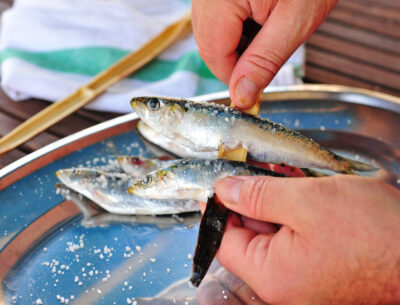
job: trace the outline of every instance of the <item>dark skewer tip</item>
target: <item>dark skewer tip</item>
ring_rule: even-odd
[[[198,287],[199,286],[201,282],[203,277],[198,273],[197,272],[193,272],[191,277],[190,280],[191,284],[195,287]]]

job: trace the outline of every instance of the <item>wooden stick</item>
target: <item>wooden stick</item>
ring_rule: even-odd
[[[27,120],[9,133],[0,139],[0,155],[12,149],[25,142],[80,108],[101,94],[114,84],[145,65],[173,43],[184,35],[191,31],[191,16],[189,11],[180,20],[166,28],[163,32],[158,35],[138,50],[124,57],[109,68],[97,75],[89,82],[67,97],[54,103]]]

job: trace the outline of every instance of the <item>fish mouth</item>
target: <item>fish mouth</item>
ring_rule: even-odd
[[[146,99],[143,97],[135,97],[131,99],[130,103],[132,107],[133,108],[137,107],[141,104],[144,104]]]
[[[135,97],[131,99],[131,107],[135,110],[139,108],[139,107],[141,107],[139,106],[144,104],[144,98],[140,97]]]
[[[129,187],[128,192],[132,195],[136,195],[135,191],[135,187],[134,186],[130,186],[132,187]]]

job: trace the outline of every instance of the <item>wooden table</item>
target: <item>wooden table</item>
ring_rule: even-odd
[[[400,96],[400,2],[396,0],[341,0],[330,16],[308,41],[306,47],[306,68],[305,81],[346,85],[366,88],[380,91]],[[117,114],[80,110],[18,148],[1,157],[0,158],[0,168],[43,146],[73,133],[117,116]],[[47,102],[32,99],[27,101],[16,103],[12,101],[0,90],[0,136],[3,136],[19,124],[48,105]],[[13,0],[0,0],[0,12],[11,6]]]

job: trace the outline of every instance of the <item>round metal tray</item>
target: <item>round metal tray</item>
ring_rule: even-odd
[[[155,296],[172,284],[188,277],[191,269],[191,256],[194,251],[198,227],[195,217],[184,223],[166,218],[153,218],[149,219],[94,213],[89,217],[90,204],[83,202],[65,201],[54,189],[57,179],[54,173],[57,169],[81,165],[89,166],[106,164],[108,159],[121,154],[140,154],[150,156],[151,152],[141,140],[136,131],[137,116],[132,113],[95,126],[49,145],[0,170],[0,206],[2,212],[0,218],[0,304],[31,304],[40,299],[44,304],[56,304],[62,301],[77,304],[125,304],[134,298]],[[268,90],[264,95],[260,115],[299,131],[326,146],[345,155],[362,160],[373,161],[382,169],[374,175],[400,189],[400,99],[366,90],[345,87],[324,85],[303,85]],[[198,100],[208,100],[228,104],[228,92],[223,92],[194,98]],[[194,290],[182,288],[182,295],[196,296]]]

